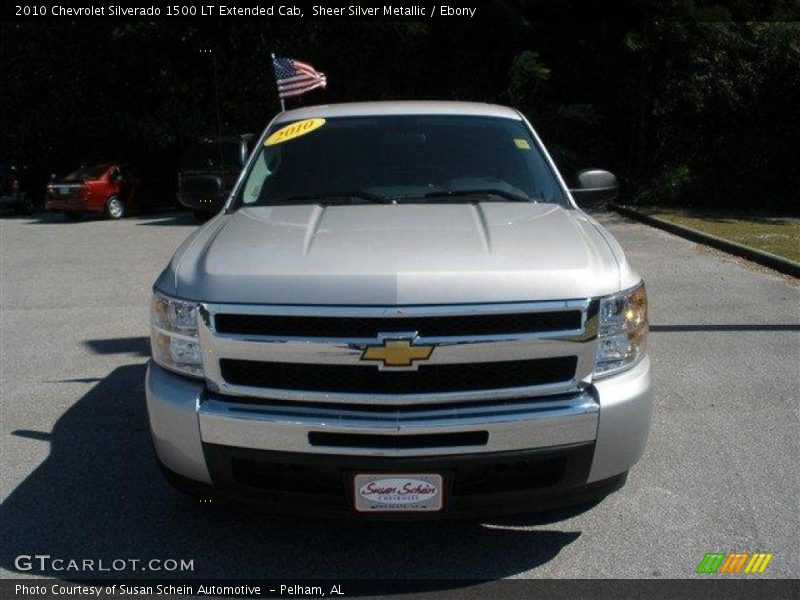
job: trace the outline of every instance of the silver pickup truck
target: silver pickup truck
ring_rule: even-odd
[[[617,194],[615,176],[599,169],[580,172],[577,188],[569,191],[530,123],[516,110],[494,105],[448,102],[377,102],[308,107],[279,113],[261,136],[223,211],[183,242],[155,284],[151,315],[152,355],[145,386],[155,454],[169,480],[180,489],[204,497],[305,514],[416,517],[472,516],[500,512],[519,512],[598,499],[620,487],[645,448],[651,415],[650,362],[645,350],[648,328],[645,287],[612,236],[577,206],[575,199],[605,200]]]

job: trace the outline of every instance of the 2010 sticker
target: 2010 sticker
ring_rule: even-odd
[[[516,138],[515,137],[514,142],[517,148],[524,150],[530,150],[531,148],[527,140],[520,138]]]
[[[326,120],[322,118],[313,118],[296,122],[281,128],[271,134],[265,141],[265,146],[271,146],[286,142],[307,134],[321,127],[325,124]]]

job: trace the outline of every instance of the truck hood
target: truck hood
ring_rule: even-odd
[[[619,292],[621,265],[625,259],[617,245],[607,240],[611,237],[580,211],[551,204],[503,203],[433,204],[330,206],[309,205],[244,208],[230,215],[220,214],[185,241],[155,286],[162,292],[182,298],[207,302],[324,305],[404,305],[505,302],[583,298]]]

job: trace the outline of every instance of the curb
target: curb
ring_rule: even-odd
[[[728,253],[742,257],[785,274],[800,278],[800,263],[763,251],[746,246],[712,235],[655,217],[650,216],[629,207],[610,203],[608,207],[622,215],[685,238],[702,244],[714,247]]]

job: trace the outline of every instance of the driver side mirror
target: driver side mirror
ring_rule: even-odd
[[[250,155],[254,145],[255,137],[253,134],[243,134],[240,139],[240,165],[245,166]]]
[[[585,169],[577,173],[577,187],[569,190],[580,207],[601,207],[617,198],[619,193],[619,184],[615,175],[610,172],[599,169]]]

